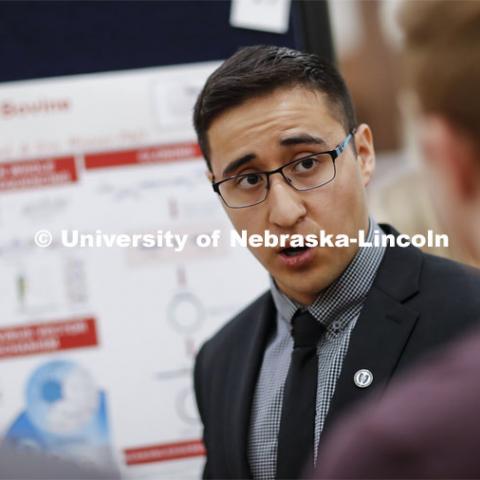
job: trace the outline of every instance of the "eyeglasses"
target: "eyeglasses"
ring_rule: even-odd
[[[276,173],[280,173],[288,185],[298,191],[307,191],[321,187],[333,181],[336,175],[335,161],[345,149],[353,137],[355,128],[347,136],[335,149],[329,151],[317,153],[293,160],[274,170],[261,172],[252,172],[234,176],[212,183],[213,190],[220,195],[226,206],[230,208],[244,208],[256,205],[264,201],[267,197],[270,186],[270,176]]]

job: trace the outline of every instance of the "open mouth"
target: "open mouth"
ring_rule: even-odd
[[[289,247],[282,250],[281,253],[289,257],[293,257],[294,256],[299,255],[309,249],[309,247]]]

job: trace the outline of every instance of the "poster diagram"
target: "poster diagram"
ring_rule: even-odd
[[[29,378],[26,387],[25,408],[12,423],[5,434],[5,440],[17,446],[37,449],[49,454],[54,454],[101,468],[109,468],[115,464],[110,443],[105,392],[98,388],[89,372],[82,367],[70,361],[57,360],[45,363],[36,369]]]
[[[206,168],[191,123],[192,106],[205,80],[219,63],[206,63],[0,84],[0,105],[9,104],[8,115],[0,107],[0,292],[0,385],[10,385],[1,392],[0,437],[90,459],[114,461],[125,479],[152,479],[199,478],[205,453],[194,395],[192,374],[195,356],[202,343],[236,313],[268,287],[268,276],[245,248],[229,248],[227,241],[216,248],[200,248],[194,240],[200,235],[217,230],[227,239],[231,226],[219,200],[206,179]],[[68,248],[61,242],[63,230],[73,239],[75,234],[186,234],[189,239],[181,252],[160,244],[154,247],[90,247],[72,243]],[[39,230],[51,232],[52,241],[48,248],[38,248],[33,239]],[[30,105],[59,105],[63,108],[31,109]],[[68,353],[68,360],[57,358]]]

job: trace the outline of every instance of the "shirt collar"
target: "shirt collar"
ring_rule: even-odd
[[[385,247],[375,245],[367,247],[360,247],[353,259],[341,275],[331,284],[322,291],[311,305],[305,306],[291,299],[280,290],[270,275],[270,282],[272,297],[281,321],[290,324],[295,313],[300,309],[306,309],[319,321],[324,325],[329,333],[336,336],[345,328],[351,319],[351,316],[341,314],[363,303],[370,289],[384,254]],[[373,218],[370,218],[367,242],[372,242],[375,233],[382,234],[383,232]]]

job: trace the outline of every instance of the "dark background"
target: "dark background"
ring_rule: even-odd
[[[0,1],[0,82],[107,71],[225,59],[242,46],[257,44],[272,44],[291,47],[317,53],[332,59],[333,55],[332,43],[326,1],[298,0],[292,3],[289,31],[285,34],[277,34],[234,28],[229,25],[230,0],[166,0],[157,1]]]

